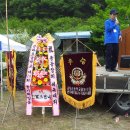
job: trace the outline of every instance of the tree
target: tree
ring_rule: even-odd
[[[43,18],[52,18],[54,19],[62,17],[72,17],[87,18],[95,14],[94,10],[91,7],[92,4],[98,2],[96,3],[100,4],[102,7],[104,2],[102,2],[102,0],[82,0],[46,0],[12,0],[8,1],[8,11],[9,17],[11,16],[21,18],[19,19],[24,19],[28,18],[29,19],[38,18],[42,19]],[[1,0],[0,0],[1,4],[1,6],[0,4],[2,10],[1,11],[4,16],[5,12],[5,1]]]

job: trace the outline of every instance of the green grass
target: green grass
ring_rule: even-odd
[[[80,112],[79,118],[75,120],[76,113],[76,109],[74,108],[64,101],[62,97],[60,97],[60,116],[58,117],[53,117],[52,114],[52,108],[46,108],[45,112],[45,116],[43,116],[41,112],[41,108],[33,108],[33,112],[31,116],[27,116],[25,113],[26,105],[25,95],[24,91],[17,91],[16,94],[16,98],[14,103],[15,105],[15,114],[13,111],[13,104],[11,99],[11,101],[3,123],[3,125],[0,121],[0,126],[0,130],[74,130],[76,127],[76,130],[125,130],[129,130],[130,126],[129,121],[130,123],[130,117],[126,118],[122,117],[121,118],[119,123],[115,123],[115,119],[112,119],[113,113],[103,113],[105,112],[107,108],[102,107],[98,105],[97,104],[91,107],[84,110],[80,110],[79,112]],[[9,99],[9,95],[10,95],[8,91],[4,91],[3,96],[4,94],[3,101],[0,101],[0,120],[1,122],[2,121],[4,113],[7,107],[7,103]]]

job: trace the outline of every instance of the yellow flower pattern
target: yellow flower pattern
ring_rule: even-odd
[[[48,40],[45,36],[45,38],[43,37],[41,41],[38,38],[37,44],[36,55],[34,59],[33,73],[32,84],[32,85],[36,85],[40,87],[44,87],[46,85],[50,85],[49,70],[48,55],[47,48]]]

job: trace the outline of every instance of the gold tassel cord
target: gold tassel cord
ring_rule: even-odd
[[[97,53],[94,51],[82,42],[78,40],[78,42],[82,44],[84,46],[90,50],[94,53]],[[98,65],[101,66],[101,65],[96,55],[96,59],[94,60],[96,60]]]
[[[65,54],[66,52],[66,50],[70,49],[75,43],[77,41],[74,41],[70,46],[66,48],[66,49],[61,55]]]
[[[79,40],[77,39],[67,48],[66,49],[62,54],[60,55],[62,55],[66,53],[66,50],[67,50],[73,46],[76,42],[76,40],[81,44],[91,51],[91,52],[96,54],[96,52],[94,51],[89,47]],[[95,59],[97,64],[100,66],[102,66],[99,61],[96,55],[96,59]]]
[[[14,80],[13,93],[14,98],[16,94],[16,77],[17,73],[16,64],[16,50],[15,52],[13,49],[12,54],[14,54],[14,60],[13,64],[14,68]]]

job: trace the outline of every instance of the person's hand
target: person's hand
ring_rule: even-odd
[[[120,34],[119,39],[121,43],[122,41],[122,36]]]
[[[117,26],[119,23],[119,21],[117,19],[116,22]]]
[[[116,22],[117,26],[119,23],[118,19]]]
[[[119,22],[117,18],[116,16],[115,20],[116,18],[116,23],[118,26]]]

